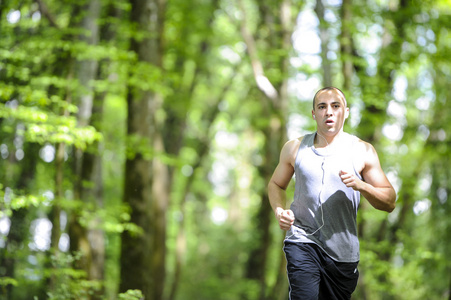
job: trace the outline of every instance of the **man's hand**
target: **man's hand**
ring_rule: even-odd
[[[275,215],[279,222],[279,225],[281,229],[286,231],[290,229],[290,228],[294,223],[295,218],[292,210],[285,210],[279,207],[276,211]]]
[[[345,171],[341,170],[339,174],[340,177],[343,183],[348,187],[350,187],[357,191],[359,191],[360,190],[363,183],[363,181],[358,178],[354,173],[349,173]]]

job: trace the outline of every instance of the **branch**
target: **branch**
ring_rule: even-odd
[[[36,0],[37,5],[38,3],[40,13],[47,18],[50,23],[50,25],[56,28],[58,28],[58,26],[55,21],[54,17],[52,16],[43,0]]]
[[[276,89],[267,77],[265,76],[262,64],[258,57],[257,49],[255,40],[247,26],[247,22],[245,10],[243,5],[242,0],[238,0],[239,7],[242,13],[242,20],[240,24],[240,30],[247,48],[248,53],[250,58],[255,80],[259,89],[260,89],[275,105],[279,97],[278,93]]]

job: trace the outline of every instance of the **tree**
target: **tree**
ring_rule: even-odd
[[[263,132],[264,144],[262,151],[263,162],[258,169],[260,178],[265,182],[269,182],[274,167],[277,163],[281,146],[286,140],[286,119],[288,102],[287,87],[288,62],[291,45],[291,35],[293,20],[290,1],[284,1],[277,3],[269,1],[256,3],[261,18],[257,22],[257,28],[263,32],[252,33],[249,22],[249,12],[244,1],[239,1],[239,6],[242,14],[242,18],[240,27],[243,39],[247,47],[247,52],[252,67],[255,83],[261,94],[253,96],[261,103],[261,112],[267,122],[256,122],[255,129]],[[266,299],[268,293],[265,272],[271,240],[270,228],[272,212],[265,188],[260,188],[258,192],[261,198],[261,203],[255,216],[256,244],[250,253],[247,268],[247,278],[258,280],[260,287],[260,299]],[[274,51],[272,56],[265,56],[258,50],[257,43],[261,43],[268,52]],[[256,36],[262,36],[261,40],[257,41]],[[265,36],[265,31],[270,33]]]
[[[88,280],[96,281],[102,281],[104,277],[105,244],[104,233],[100,226],[101,218],[93,218],[85,224],[81,224],[82,216],[77,209],[72,211],[69,224],[69,235],[71,239],[70,250],[74,253],[80,251],[82,255],[80,260],[76,262],[76,267],[84,271]],[[103,208],[102,192],[103,188],[101,158],[99,154],[99,143],[95,143],[86,152],[75,148],[74,171],[75,178],[74,191],[74,198],[93,210]],[[76,96],[79,109],[77,117],[80,126],[90,125],[100,132],[102,106],[104,99],[95,93],[93,82],[100,74],[98,70],[99,62],[95,59],[78,59],[75,64],[76,76],[80,86],[80,94]],[[82,11],[86,12],[81,21],[80,28],[84,31],[80,36],[80,43],[85,45],[87,53],[91,52],[89,47],[93,48],[99,44],[100,36],[100,28],[99,24],[101,9],[101,1],[91,1],[83,4]],[[80,53],[81,57],[86,56]],[[101,295],[101,288],[98,294]]]
[[[286,299],[285,261],[281,247],[283,236],[273,219],[265,188],[278,159],[279,152],[289,133],[313,130],[310,93],[325,84],[343,88],[352,110],[346,129],[375,145],[383,166],[398,190],[397,208],[390,216],[365,207],[364,199],[358,216],[361,239],[360,281],[354,296],[363,300],[445,298],[450,291],[449,236],[449,141],[448,102],[449,70],[449,9],[443,1],[305,1],[200,0],[84,1],[3,1],[0,5],[0,170],[0,286],[2,299],[48,298],[53,299],[121,298],[172,299]],[[308,22],[309,33],[304,35],[304,21],[315,17],[320,22]],[[298,46],[314,45],[307,55],[299,51]]]
[[[128,106],[127,133],[129,137],[128,143],[124,188],[124,201],[131,207],[131,221],[144,230],[138,237],[129,232],[122,233],[121,280],[120,290],[124,292],[129,289],[141,289],[146,299],[161,299],[163,292],[165,279],[166,227],[166,212],[169,200],[168,181],[168,167],[162,162],[161,157],[164,153],[164,146],[161,133],[162,121],[158,116],[163,100],[159,86],[159,80],[161,80],[162,36],[164,21],[165,1],[131,1],[130,19],[136,30],[130,44],[130,50],[136,54],[136,61],[130,72],[127,100]]]

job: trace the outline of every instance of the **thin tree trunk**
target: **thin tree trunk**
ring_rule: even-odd
[[[55,158],[54,162],[55,166],[55,181],[53,205],[49,214],[49,219],[52,224],[50,250],[47,254],[47,268],[51,269],[55,267],[52,264],[52,259],[58,261],[60,256],[59,243],[62,234],[60,217],[62,211],[62,207],[61,203],[64,197],[64,171],[66,147],[65,143],[61,142],[56,144],[55,149]],[[66,80],[70,82],[73,78],[73,61],[70,55],[59,63],[66,66],[58,66],[54,73],[61,76],[66,72]],[[47,291],[53,291],[56,287],[58,278],[55,276],[55,272],[51,272],[49,277],[46,281]],[[66,101],[68,104],[72,104],[72,94],[70,88],[65,89]],[[68,117],[70,113],[66,106],[61,112],[61,116]],[[49,89],[49,95],[59,92],[55,86],[51,86]]]
[[[122,234],[121,275],[120,291],[125,291],[129,289],[141,289],[146,300],[161,300],[163,295],[166,271],[165,267],[166,241],[166,213],[169,200],[169,174],[167,166],[156,156],[151,158],[143,153],[141,149],[134,149],[129,145],[130,149],[136,151],[132,157],[128,157],[126,162],[124,196],[124,200],[131,208],[131,221],[144,230],[140,235],[132,234],[127,231]],[[128,105],[127,133],[130,138],[135,138],[140,141],[139,145],[146,145],[146,150],[152,153],[165,153],[161,133],[162,124],[154,116],[162,104],[162,97],[153,91],[143,90],[136,86],[129,86],[127,101]],[[131,41],[131,50],[137,54],[138,61],[153,67],[161,68],[162,45],[161,41],[163,26],[165,5],[164,1],[147,1],[131,0],[131,22],[136,22],[137,30],[147,35],[143,39]]]
[[[266,278],[265,273],[268,249],[270,242],[270,236],[269,229],[271,209],[266,193],[261,191],[261,203],[254,217],[255,223],[255,232],[257,244],[251,249],[246,268],[246,278],[258,281],[260,288],[259,299],[265,299],[265,286]],[[262,102],[269,100],[274,104],[278,103],[279,97],[278,92],[265,75],[262,61],[259,58],[255,39],[253,35],[250,31],[247,23],[246,12],[242,0],[238,1],[242,14],[242,20],[240,28],[243,39],[247,46],[247,52],[250,59],[256,84],[263,94],[263,98]],[[271,143],[270,135],[270,129],[266,129],[264,134],[266,138],[265,149],[264,151],[265,161],[264,165],[275,166],[272,157],[267,150]],[[259,172],[265,181],[270,178],[264,168],[260,168]],[[267,103],[263,103],[266,107]]]
[[[182,200],[180,205],[181,221],[178,225],[178,229],[176,241],[176,252],[174,273],[175,273],[168,300],[174,300],[177,294],[183,267],[182,263],[185,257],[186,247],[185,222],[185,208],[187,199],[194,180],[194,171],[200,167],[210,148],[210,138],[209,140],[211,126],[215,120],[219,112],[219,104],[226,96],[237,73],[235,69],[228,83],[227,81],[222,90],[218,95],[212,106],[211,104],[209,111],[205,112],[206,120],[206,128],[209,128],[204,137],[198,145],[196,151],[198,153],[197,160],[193,166],[193,173],[189,178],[185,186]]]
[[[344,79],[343,86],[344,91],[350,91],[351,87],[353,70],[354,69],[353,58],[351,29],[352,19],[352,5],[351,0],[343,0],[341,10],[341,33],[340,42],[342,62],[342,70]]]
[[[103,172],[103,167],[101,153],[104,146],[102,142],[95,143],[95,153],[88,152],[84,153],[83,168],[87,174],[83,177],[89,178],[89,181],[94,183],[94,188],[89,191],[95,200],[96,206],[103,210],[104,206],[104,195]],[[89,271],[88,278],[95,280],[99,280],[103,281],[105,277],[106,251],[106,238],[105,233],[101,228],[101,218],[96,218],[93,225],[88,234],[88,239],[91,245],[92,257],[91,269]],[[107,91],[94,93],[91,121],[91,125],[99,132],[103,132],[102,123],[104,104],[106,97]],[[117,30],[110,22],[106,22],[100,28],[99,39],[105,42],[111,42],[117,37]],[[97,69],[97,79],[103,80],[107,79],[110,72],[109,67],[111,63],[110,59],[101,60]],[[112,2],[105,9],[107,18],[119,18],[120,12]],[[104,284],[98,295],[104,295]]]
[[[80,251],[82,255],[80,261],[76,262],[75,267],[79,268],[85,271],[88,280],[103,280],[104,258],[104,234],[101,229],[96,229],[100,224],[100,220],[96,218],[86,227],[79,222],[80,214],[78,211],[74,211],[70,217],[69,230],[71,241],[70,246],[71,252]],[[81,149],[75,149],[75,172],[76,179],[74,189],[75,199],[100,208],[103,206],[102,199],[102,189],[101,160],[98,154],[98,142],[88,148],[90,151],[85,152]],[[79,102],[78,122],[80,126],[85,126],[90,125],[94,122],[93,118],[99,118],[98,114],[93,116],[94,96],[92,82],[96,77],[98,73],[98,62],[95,60],[85,60],[77,62],[76,66],[78,79],[83,89]],[[99,27],[98,23],[101,5],[100,0],[94,0],[87,3],[84,8],[87,13],[81,22],[81,26],[87,34],[80,35],[80,40],[85,42],[89,46],[98,44],[99,38]],[[100,297],[103,291],[99,291],[96,297]]]
[[[323,86],[332,86],[332,77],[331,64],[328,58],[329,46],[329,35],[327,25],[327,23],[324,18],[325,10],[322,0],[317,0],[316,2],[315,11],[319,20],[320,37],[321,43],[321,55],[322,61],[321,65],[323,70]]]
[[[287,99],[287,84],[286,79],[282,78],[277,83],[271,82],[265,75],[264,65],[259,57],[256,41],[248,26],[244,6],[241,0],[239,5],[242,12],[241,33],[246,44],[253,71],[256,84],[262,93],[262,105],[264,113],[268,116],[269,124],[266,128],[261,129],[265,139],[265,144],[262,153],[264,160],[263,166],[259,168],[259,176],[268,183],[273,171],[278,162],[281,147],[287,138],[286,127]],[[259,299],[267,299],[266,293],[271,291],[267,286],[265,273],[267,262],[268,250],[272,242],[270,227],[273,215],[266,189],[260,190],[261,204],[255,216],[256,245],[250,252],[249,258],[246,269],[246,278],[257,280],[260,286],[260,292]],[[265,22],[264,26],[271,30],[271,36],[279,37],[268,41],[268,49],[276,48],[288,51],[291,47],[290,35],[292,31],[292,17],[290,11],[290,0],[284,0],[277,6],[271,7],[269,3],[259,2],[259,9]],[[277,64],[283,74],[287,74],[288,64],[288,55],[281,56]],[[273,11],[277,11],[277,20],[273,20]]]
[[[18,209],[14,209],[10,218],[10,226],[8,235],[4,246],[0,251],[0,277],[16,278],[16,267],[18,258],[14,254],[16,250],[21,248],[26,239],[30,223],[27,218],[28,212],[28,208],[20,208]],[[39,145],[34,143],[26,143],[24,151],[25,155],[23,160],[20,162],[21,168],[20,174],[14,189],[20,192],[26,192],[29,188],[31,182],[35,176],[38,157]],[[5,298],[10,299],[12,295],[13,285],[7,285],[5,293]],[[4,182],[5,186],[10,186],[9,183]]]
[[[60,250],[59,249],[59,242],[61,235],[61,224],[60,217],[62,209],[61,206],[61,202],[64,196],[63,189],[63,180],[65,145],[64,143],[58,143],[56,147],[55,164],[55,191],[54,202],[50,213],[49,218],[52,224],[51,236],[50,251],[48,260],[53,258],[57,260],[59,257]],[[51,273],[48,283],[49,288],[48,291],[52,291],[56,288],[57,280],[55,272],[51,272]]]

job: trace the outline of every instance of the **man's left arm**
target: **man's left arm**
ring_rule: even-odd
[[[363,142],[362,148],[364,154],[363,158],[364,164],[361,174],[364,181],[361,180],[353,174],[344,172],[345,171],[340,172],[340,176],[344,184],[348,187],[360,192],[370,203],[375,209],[391,212],[395,209],[396,193],[393,187],[387,178],[381,167],[379,159],[376,151],[372,145],[368,143]]]

